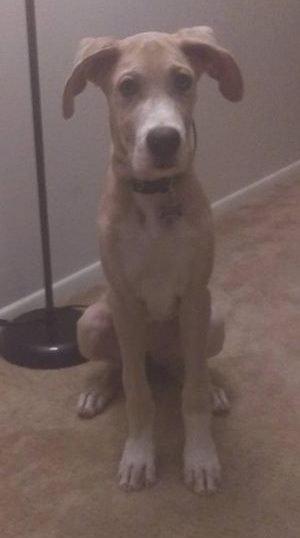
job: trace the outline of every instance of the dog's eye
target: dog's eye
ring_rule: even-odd
[[[119,85],[119,91],[123,97],[128,98],[134,97],[138,92],[139,88],[139,84],[137,80],[135,78],[131,77],[128,76],[121,81]]]
[[[176,90],[182,93],[186,92],[192,88],[193,84],[193,79],[189,74],[185,73],[177,73],[174,77],[174,86]]]

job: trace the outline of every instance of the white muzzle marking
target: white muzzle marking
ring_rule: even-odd
[[[136,131],[135,144],[133,149],[132,162],[132,166],[134,173],[137,177],[146,177],[148,178],[161,176],[162,172],[155,164],[153,157],[147,143],[147,137],[151,130],[161,127],[168,127],[176,130],[180,137],[180,145],[171,168],[165,171],[166,173],[173,173],[183,165],[184,159],[186,153],[187,137],[186,128],[179,112],[173,100],[164,96],[163,98],[148,100],[141,108],[139,112],[136,124]]]

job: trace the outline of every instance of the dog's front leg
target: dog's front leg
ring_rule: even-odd
[[[213,493],[217,488],[220,478],[220,466],[215,445],[211,433],[211,408],[209,375],[206,363],[206,355],[207,337],[210,320],[210,295],[208,289],[198,292],[194,290],[186,295],[182,303],[180,314],[181,335],[185,365],[185,374],[182,405],[185,430],[184,469],[185,483],[197,493]]]
[[[145,364],[147,329],[146,316],[143,308],[139,305],[131,302],[129,306],[126,302],[114,299],[113,313],[114,321],[119,341],[122,356],[123,380],[126,402],[129,432],[119,467],[119,481],[121,489],[130,490],[137,490],[152,485],[156,480],[153,439],[153,429],[154,407],[146,375]]]

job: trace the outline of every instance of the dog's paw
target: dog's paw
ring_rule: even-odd
[[[217,491],[221,481],[221,468],[214,444],[209,448],[204,449],[200,447],[197,450],[195,447],[185,449],[184,462],[184,480],[186,485],[196,493],[202,495],[211,495]]]
[[[141,436],[141,438],[135,439],[129,438],[126,442],[122,457],[120,462],[118,475],[120,488],[126,491],[136,491],[153,485],[156,481],[156,473],[152,441],[146,438]]]
[[[229,413],[230,409],[230,403],[225,392],[221,387],[212,384],[211,389],[211,398],[212,410],[214,414],[222,414]]]
[[[103,412],[103,411],[110,402],[115,394],[114,391],[109,391],[107,390],[102,392],[95,390],[87,390],[79,394],[77,405],[77,413],[80,418],[92,418],[99,414]]]

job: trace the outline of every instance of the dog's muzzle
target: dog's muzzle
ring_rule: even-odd
[[[174,165],[175,159],[180,146],[181,140],[180,134],[176,128],[163,126],[161,127],[156,127],[151,129],[147,135],[146,140],[147,146],[154,160],[155,165],[159,168],[168,168]]]

